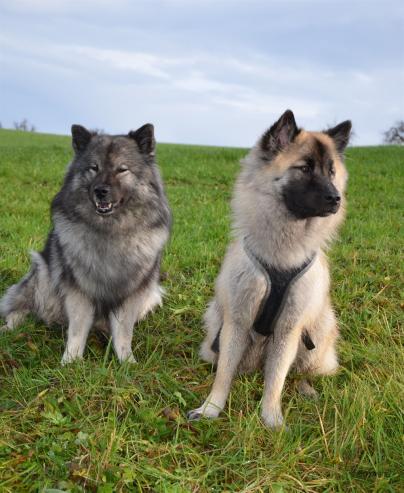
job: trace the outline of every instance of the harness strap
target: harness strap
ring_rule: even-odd
[[[262,271],[266,278],[268,283],[267,291],[262,301],[256,318],[253,325],[254,330],[260,334],[266,336],[273,335],[276,324],[284,308],[290,290],[293,284],[310,268],[314,261],[316,256],[315,254],[301,264],[301,265],[291,269],[281,270],[269,265],[253,252],[248,245],[244,241],[244,247],[247,254],[257,267]],[[303,340],[307,348],[313,349],[314,345],[306,331]],[[310,343],[306,344],[309,339]]]
[[[316,254],[314,254],[299,266],[292,269],[284,270],[280,270],[270,266],[251,250],[251,249],[244,240],[244,249],[250,259],[264,275],[267,281],[267,290],[262,301],[256,318],[253,324],[253,329],[258,333],[267,337],[274,334],[275,327],[286,303],[289,292],[292,286],[311,266],[316,258]],[[304,330],[301,337],[304,344],[308,350],[313,350],[315,346],[307,330]],[[211,346],[212,351],[219,353],[219,340],[222,327],[221,326]]]

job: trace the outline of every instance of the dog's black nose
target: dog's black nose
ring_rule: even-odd
[[[337,193],[330,193],[324,196],[326,202],[331,205],[335,205],[339,204],[341,200],[341,196]]]
[[[97,198],[102,199],[106,197],[109,193],[110,191],[110,187],[107,185],[98,185],[94,188],[94,192]]]

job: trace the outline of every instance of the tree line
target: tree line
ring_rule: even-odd
[[[400,120],[383,133],[383,142],[386,144],[393,144],[404,145],[404,120]],[[21,122],[15,121],[13,124],[13,128],[16,130],[28,132],[36,132],[36,127],[32,124],[25,118],[20,121]],[[3,127],[1,121],[0,123],[0,129],[4,128]]]

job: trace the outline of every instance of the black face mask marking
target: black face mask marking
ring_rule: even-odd
[[[312,153],[302,160],[307,164],[295,168],[295,177],[286,184],[282,191],[285,204],[289,211],[298,219],[304,219],[312,217],[325,217],[329,215],[334,214],[338,211],[341,200],[340,194],[334,185],[331,181],[334,175],[333,161],[325,145],[316,139],[313,146]]]

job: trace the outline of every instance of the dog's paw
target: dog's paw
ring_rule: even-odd
[[[82,357],[77,355],[73,355],[70,353],[65,351],[62,357],[61,361],[61,365],[64,366],[65,366],[74,362],[74,361],[81,360],[82,358]]]
[[[125,363],[132,364],[138,363],[137,362],[132,352],[131,353],[124,355],[123,355],[118,358],[120,362],[120,363],[125,364]]]
[[[207,403],[194,410],[190,410],[187,414],[187,419],[191,421],[198,420],[204,417],[214,419],[218,417],[220,413],[221,409],[217,406],[210,403]]]
[[[22,322],[24,318],[25,314],[23,313],[16,312],[12,312],[6,317],[5,322],[5,324],[0,326],[0,331],[11,331],[17,328]]]
[[[298,382],[297,387],[298,392],[302,395],[308,398],[313,400],[317,400],[319,396],[317,392],[313,387],[307,380],[303,379]]]
[[[284,424],[284,422],[282,414],[280,411],[274,411],[270,412],[263,412],[261,416],[263,422],[265,426],[269,428],[274,430],[278,430],[282,428],[287,428]]]
[[[198,408],[194,410],[191,410],[187,412],[187,420],[190,421],[196,421],[201,419],[203,415]]]

